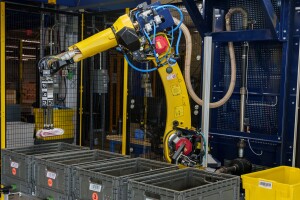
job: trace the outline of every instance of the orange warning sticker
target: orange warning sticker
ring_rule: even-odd
[[[12,168],[12,174],[15,175],[16,175],[17,171],[16,168]]]
[[[48,181],[48,186],[51,187],[53,186],[53,180],[49,178]]]
[[[92,200],[98,200],[98,195],[95,191],[92,195]]]

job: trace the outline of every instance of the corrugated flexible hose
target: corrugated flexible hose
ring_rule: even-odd
[[[194,91],[191,83],[190,74],[190,68],[192,52],[192,42],[190,33],[188,28],[183,24],[182,23],[180,27],[184,34],[186,42],[185,73],[185,80],[187,88],[188,91],[191,97],[197,104],[201,105],[203,104],[203,100],[197,96],[197,95]],[[228,42],[229,52],[230,56],[231,70],[231,79],[229,87],[224,97],[218,101],[209,104],[210,108],[216,108],[221,106],[226,103],[231,96],[233,92],[235,87],[236,77],[236,61],[235,56],[234,47],[232,42]],[[236,8],[231,8],[228,12],[225,17],[226,23],[226,31],[231,31],[231,21],[230,21],[232,14],[239,13],[241,13],[243,17],[243,28],[247,27],[248,19],[248,15],[246,11],[243,9],[238,7]],[[180,21],[177,19],[173,17],[175,24],[178,25]]]

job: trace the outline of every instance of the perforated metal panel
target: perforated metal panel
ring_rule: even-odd
[[[260,0],[231,0],[233,1],[228,1],[228,5],[230,8],[233,7],[242,7],[248,12],[248,16],[249,20],[255,20],[254,29],[262,28],[266,28],[265,17],[262,7],[262,4]],[[239,15],[235,15],[231,18],[234,23],[232,23],[232,29],[242,29],[242,19]],[[276,14],[278,18],[279,16],[279,5],[276,0],[272,0],[272,4]]]
[[[246,113],[245,117],[249,119],[250,131],[252,132],[266,134],[278,134],[278,115],[279,107],[278,102],[280,89],[282,54],[282,44],[271,42],[251,42],[249,44],[247,82],[248,92],[246,106]],[[234,43],[236,57],[237,71],[235,93],[227,103],[222,107],[217,109],[217,120],[211,125],[215,128],[222,130],[239,130],[239,123],[240,101],[239,89],[241,83],[242,43]],[[215,66],[217,71],[217,77],[214,77],[215,82],[214,82],[216,90],[226,91],[230,83],[230,77],[231,70],[227,43],[220,44],[220,55],[219,60],[215,60]],[[255,20],[256,22],[253,29],[258,29],[265,28],[265,19],[259,0],[250,1],[244,0],[239,0],[237,1],[231,1],[227,4],[231,7],[241,6],[247,10],[249,14],[249,20]],[[241,29],[242,25],[242,20],[241,16],[237,14],[232,16],[232,29],[235,30]],[[279,15],[279,9],[276,1],[272,1],[276,14]],[[214,101],[221,97],[225,94],[220,94]]]

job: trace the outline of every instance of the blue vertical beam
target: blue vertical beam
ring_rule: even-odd
[[[299,1],[299,2],[296,3],[295,6],[294,22],[295,27],[294,30],[294,36],[296,37],[300,37],[300,4],[300,0]]]
[[[269,28],[270,29],[273,36],[274,37],[278,37],[278,29],[279,23],[275,12],[272,4],[271,0],[261,0],[262,7],[264,11],[265,15],[266,22],[267,24],[267,28]]]
[[[202,13],[204,21],[205,21],[207,28],[208,26],[209,32],[212,32],[212,28],[211,27],[213,23],[213,13],[215,4],[219,1],[205,0],[203,0],[203,6],[202,4],[203,9],[203,13]]]
[[[207,25],[201,14],[198,9],[197,5],[196,4],[193,0],[183,0],[183,2],[193,22],[202,38],[204,38],[206,32],[211,32],[211,31]]]
[[[279,128],[279,132],[282,139],[281,156],[281,164],[286,165],[292,165],[292,149],[294,133],[293,131],[295,115],[295,106],[293,103],[295,96],[295,91],[292,90],[292,88],[296,88],[296,79],[297,73],[294,72],[297,67],[293,62],[293,35],[294,19],[293,21],[295,7],[294,6],[293,1],[283,0],[281,8],[282,34],[283,45],[282,54],[282,75],[280,93],[281,93],[280,97]]]

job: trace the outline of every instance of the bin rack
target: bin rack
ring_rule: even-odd
[[[82,147],[75,145],[64,143],[49,143],[51,144],[32,145],[32,146],[12,148],[2,149],[1,152],[2,167],[1,168],[1,183],[6,186],[14,184],[16,185],[16,191],[25,193],[26,194],[31,194],[33,191],[32,185],[33,167],[33,161],[34,157],[43,156],[59,152],[64,152],[86,150],[87,148]]]
[[[87,200],[94,199],[104,199],[123,200],[127,200],[127,183],[128,179],[140,177],[145,177],[150,175],[157,174],[163,172],[177,170],[178,168],[177,166],[167,163],[140,158],[136,158],[134,159],[122,160],[110,163],[103,164],[99,164],[92,166],[80,166],[74,170],[73,181],[73,199]]]
[[[40,198],[47,198],[52,195],[54,199],[53,195],[70,196],[72,188],[72,169],[80,164],[85,165],[89,165],[97,163],[101,163],[110,162],[114,160],[126,159],[129,156],[124,156],[120,154],[99,150],[87,150],[89,151],[71,152],[60,154],[55,154],[42,157],[35,159],[34,167],[35,171],[34,178],[34,184],[36,187],[36,196]]]

